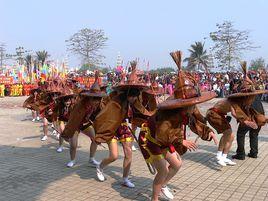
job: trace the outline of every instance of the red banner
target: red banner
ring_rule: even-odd
[[[0,76],[0,84],[13,84],[13,77],[10,77]]]
[[[76,80],[81,84],[86,85],[84,86],[89,87],[94,83],[95,79],[94,77],[77,77]],[[102,83],[102,79],[100,76],[98,80],[99,85],[103,84]]]

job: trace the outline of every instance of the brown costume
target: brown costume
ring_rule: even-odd
[[[105,97],[107,95],[103,92],[102,92],[98,83],[98,72],[96,72],[95,77],[95,81],[93,85],[91,86],[90,90],[86,91],[80,93],[80,98],[76,104],[75,105],[70,115],[70,117],[66,126],[62,134],[62,137],[70,138],[73,137],[74,133],[77,131],[82,131],[86,129],[90,126],[92,125],[92,123],[97,115],[101,110],[104,107],[105,101],[101,101],[101,99]],[[94,98],[96,98],[100,100],[100,103],[98,107],[93,107],[91,103],[89,102]]]
[[[143,154],[146,160],[150,163],[154,160],[163,158],[166,151],[168,151],[172,153],[176,151],[180,154],[184,154],[187,150],[187,148],[183,146],[183,140],[186,139],[185,131],[187,124],[190,128],[190,129],[204,140],[211,140],[209,133],[213,131],[209,127],[205,125],[206,121],[197,108],[195,104],[203,102],[213,98],[216,96],[214,92],[209,92],[201,94],[194,79],[189,74],[185,74],[181,69],[181,52],[178,51],[171,54],[179,69],[178,78],[175,91],[174,96],[158,105],[158,110],[155,116],[151,117],[148,122],[143,124],[141,128],[141,132],[139,138],[139,143]],[[189,106],[194,106],[192,115],[187,116],[183,108]]]
[[[30,91],[30,96],[24,101],[23,106],[23,107],[31,110],[38,111],[39,102],[41,98],[41,90],[39,88],[35,88]],[[37,92],[36,96],[35,93],[35,92]]]
[[[46,118],[49,122],[53,122],[57,120],[57,118],[58,114],[55,111],[57,104],[58,101],[57,98],[61,97],[61,94],[63,97],[66,90],[64,87],[64,86],[61,81],[62,80],[55,79],[54,80],[49,82],[48,85],[43,91],[41,95],[41,97],[38,103],[38,106],[40,113],[41,116]]]
[[[153,116],[151,115],[156,112],[157,106],[155,95],[150,93],[149,94],[147,90],[143,92],[142,92],[138,98],[138,101],[136,102],[136,106],[132,108],[132,112],[130,122],[131,120],[132,125],[132,129],[134,129],[134,131],[136,127],[141,127],[142,123],[143,123],[147,120],[149,116]],[[147,114],[145,113],[145,109],[148,111],[150,111],[149,114]]]
[[[93,124],[94,129],[96,134],[95,141],[98,143],[106,143],[110,142],[113,138],[117,130],[125,118],[129,118],[129,107],[133,108],[144,115],[148,116],[153,114],[153,112],[149,112],[143,105],[140,101],[141,100],[137,100],[131,107],[127,100],[127,96],[128,92],[132,89],[136,89],[141,91],[147,87],[146,85],[138,80],[136,73],[136,62],[131,62],[132,70],[128,80],[125,83],[123,78],[120,83],[116,86],[114,88],[117,92],[111,99],[107,104],[105,108],[98,114]]]
[[[235,112],[235,117],[238,122],[242,124],[245,120],[250,121],[254,121],[259,126],[263,126],[266,122],[265,116],[259,113],[251,107],[250,108],[251,103],[247,103],[249,99],[253,100],[255,95],[267,92],[264,90],[256,90],[253,82],[248,78],[246,68],[246,62],[242,63],[242,67],[244,74],[244,79],[239,84],[234,87],[234,93],[228,96],[228,98],[218,102],[211,108],[207,111],[206,118],[210,124],[219,134],[222,133],[228,129],[231,129],[231,125],[227,119],[227,113],[231,112],[232,107]]]

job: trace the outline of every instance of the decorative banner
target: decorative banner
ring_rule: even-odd
[[[14,81],[13,77],[10,77],[0,76],[0,84],[13,84],[14,82]]]
[[[94,83],[95,79],[94,77],[79,77],[75,78],[79,83],[87,87],[88,88]],[[103,84],[102,83],[102,79],[100,76],[98,80],[99,85]]]

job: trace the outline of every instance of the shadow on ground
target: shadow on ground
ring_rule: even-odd
[[[55,148],[58,143],[50,143],[37,148],[8,146],[0,146],[1,155],[0,156],[1,167],[0,174],[0,194],[3,195],[6,200],[12,199],[23,200],[37,200],[51,184],[60,191],[64,191],[65,186],[61,186],[57,187],[57,183],[67,178],[70,186],[72,185],[72,178],[76,178],[75,183],[80,181],[88,183],[88,188],[101,183],[96,180],[96,173],[95,168],[88,166],[88,153],[84,151],[79,150],[77,154],[78,162],[74,168],[67,168],[65,165],[69,158],[69,154],[68,149],[65,149],[64,153],[56,153]],[[132,175],[131,178],[133,182],[139,184],[133,189],[129,189],[121,185],[122,175],[122,167],[112,164],[105,169],[105,174],[117,181],[115,181],[110,185],[104,182],[100,185],[111,188],[118,192],[120,196],[130,200],[146,200],[151,194],[151,189],[152,179]],[[99,150],[96,156],[102,158],[108,154],[107,150]],[[175,185],[170,187],[176,189]],[[25,138],[35,138],[35,136]],[[69,191],[70,187],[65,190]],[[118,161],[122,164],[122,160]],[[77,175],[79,179],[77,181]]]

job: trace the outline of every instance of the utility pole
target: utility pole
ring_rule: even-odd
[[[18,46],[20,47],[15,48],[16,53],[14,54],[7,54],[6,56],[9,58],[11,58],[16,60],[18,65],[23,65],[24,63],[25,55],[26,53],[30,53],[33,51],[31,50],[25,50],[24,47]]]
[[[6,53],[5,45],[6,44],[2,43],[0,45],[0,71],[4,70],[3,69],[3,62],[6,58],[6,56],[5,51]]]
[[[16,48],[16,58],[17,56],[16,60],[17,60],[19,65],[22,65],[24,62],[24,54],[25,52],[23,47],[20,47]]]

